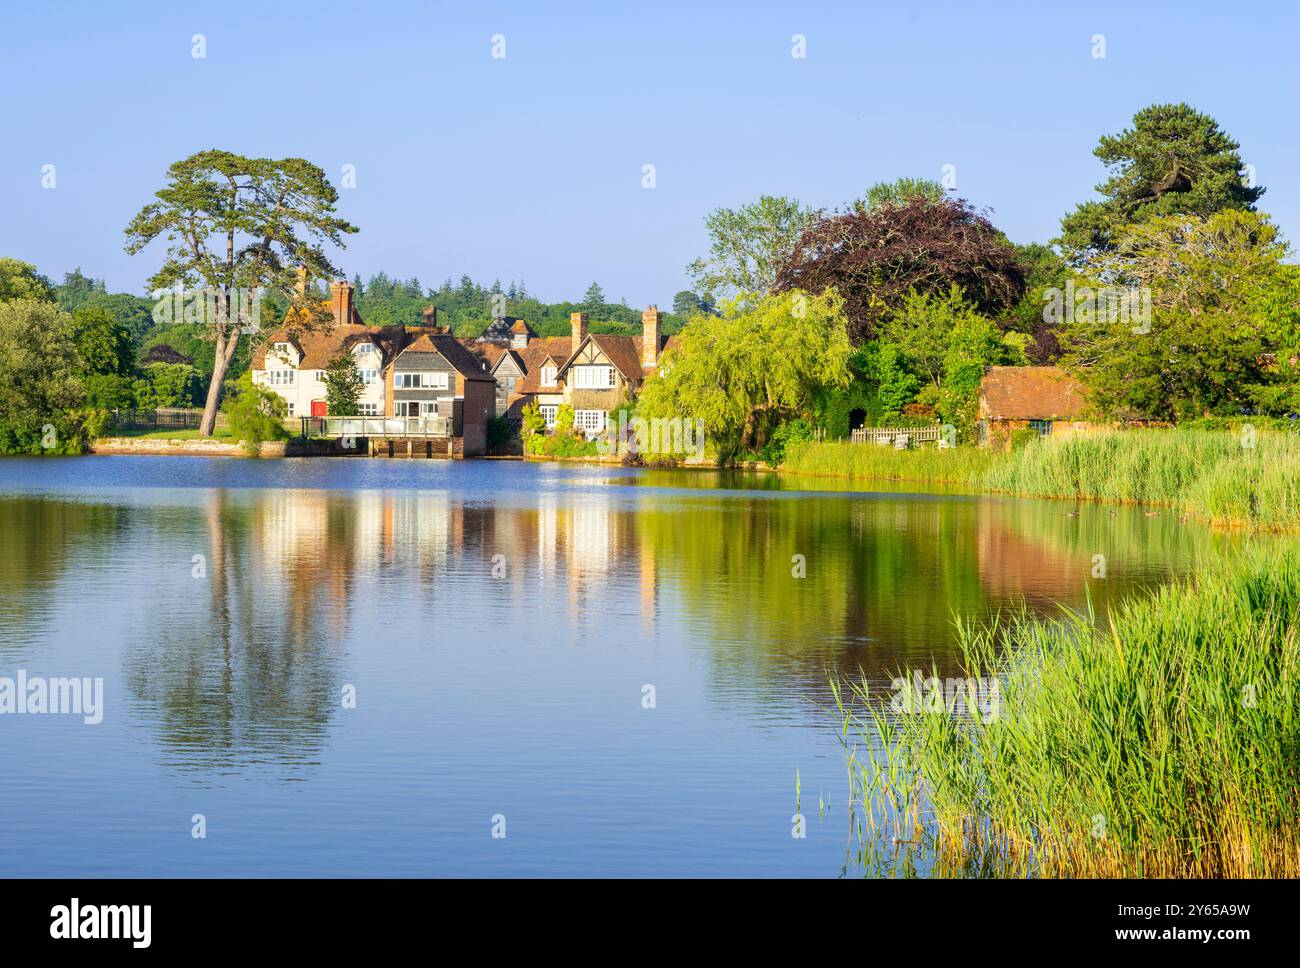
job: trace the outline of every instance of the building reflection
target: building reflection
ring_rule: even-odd
[[[710,676],[776,703],[825,694],[834,673],[884,679],[914,668],[962,674],[952,621],[1025,605],[1042,612],[1083,603],[1094,553],[1109,556],[1111,580],[1094,586],[1094,600],[1133,588],[1133,574],[1161,580],[1206,549],[1209,533],[1102,509],[1070,519],[1061,504],[925,497],[763,493],[741,498],[700,488],[661,497],[620,488],[589,488],[489,499],[453,490],[211,490],[181,515],[150,508],[37,501],[24,521],[9,521],[16,543],[0,556],[0,576],[11,589],[0,615],[11,628],[38,611],[59,571],[78,567],[63,556],[88,533],[107,543],[146,533],[175,560],[203,553],[207,572],[124,649],[128,680],[137,701],[157,707],[162,741],[179,767],[206,768],[229,761],[314,763],[341,708],[339,694],[361,654],[389,648],[393,635],[432,639],[453,622],[460,648],[528,642],[548,647],[658,640],[703,656]],[[0,513],[15,514],[22,503],[0,502]]]

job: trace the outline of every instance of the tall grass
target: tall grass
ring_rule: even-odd
[[[835,441],[831,442],[801,442],[790,446],[781,470],[794,473],[863,479],[926,481],[977,486],[983,474],[997,463],[1004,455],[971,447],[944,449],[929,447],[903,451],[880,445]]]
[[[1000,687],[999,713],[991,718],[916,712],[889,715],[858,685],[840,695],[847,735],[865,740],[875,754],[849,760],[868,819],[858,827],[867,836],[924,843],[938,872],[1010,875],[1223,877],[1300,875],[1300,643],[1300,550],[1292,549],[1235,560],[1226,568],[1123,602],[1100,629],[1092,616],[1067,613],[1053,622],[1023,615],[990,627],[959,624],[959,637],[972,675],[997,677]]]
[[[1146,430],[1090,433],[1038,440],[1009,453],[971,448],[900,450],[848,443],[807,443],[792,449],[782,470],[828,476],[958,483],[982,490],[1026,496],[1142,503],[1173,507],[1181,512],[1219,525],[1278,531],[1300,530],[1300,437],[1290,432],[1264,431],[1250,435],[1226,431]]]

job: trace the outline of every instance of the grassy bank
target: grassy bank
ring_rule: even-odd
[[[847,737],[860,737],[876,754],[850,758],[864,840],[921,843],[937,873],[1018,876],[1294,877],[1300,874],[1300,716],[1296,681],[1300,669],[1300,550],[1242,559],[1121,604],[1099,630],[1090,617],[1067,614],[1057,622],[1022,616],[999,627],[958,626],[971,676],[998,680],[994,715],[974,715],[958,702],[955,711],[890,713],[860,685],[839,692]]]
[[[976,490],[1037,497],[1148,503],[1173,507],[1179,511],[1219,525],[1281,531],[1300,530],[1300,438],[1291,433],[1263,431],[1248,439],[1234,432],[1166,430],[1098,433],[1043,439],[1012,452],[986,451],[970,447],[905,451],[839,442],[804,444],[792,450],[782,471],[851,478],[927,481],[965,484]]]
[[[784,472],[846,478],[951,483],[978,487],[982,478],[1005,455],[972,447],[962,447],[941,450],[933,446],[903,451],[874,444],[858,444],[841,441],[823,442],[801,442],[791,446],[780,469]]]

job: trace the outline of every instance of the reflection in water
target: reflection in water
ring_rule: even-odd
[[[347,816],[346,834],[367,853],[348,870],[398,871],[430,836],[429,812],[452,815],[469,792],[487,786],[495,802],[523,783],[534,831],[568,830],[571,839],[528,841],[529,861],[495,862],[449,831],[421,871],[479,872],[503,862],[512,870],[624,873],[686,871],[832,872],[836,847],[793,860],[766,832],[773,816],[788,816],[795,768],[809,779],[817,756],[831,776],[842,773],[829,719],[807,699],[829,704],[828,675],[861,671],[874,682],[917,667],[960,676],[951,619],[1025,605],[1039,611],[1084,604],[1086,587],[1101,610],[1122,592],[1164,580],[1231,539],[1134,509],[1087,506],[1072,519],[1065,504],[918,494],[799,492],[716,475],[581,470],[568,485],[553,469],[464,468],[415,487],[381,489],[221,487],[0,496],[1,659],[82,673],[82,660],[118,663],[123,736],[113,769],[160,773],[168,796],[230,784],[263,805],[259,829],[240,834],[248,848],[219,871],[264,870],[293,823]],[[124,832],[118,848],[151,856],[150,870],[194,870],[197,861]],[[124,783],[111,793],[128,817],[148,810],[149,788]],[[79,643],[70,614],[82,607],[102,617],[99,635]],[[273,789],[326,779],[305,801],[279,802]],[[489,473],[525,487],[466,486],[453,476]],[[38,815],[21,797],[0,808],[0,822]],[[638,702],[646,682],[659,685],[660,708],[647,714]],[[300,848],[285,846],[282,860],[292,870],[313,869]],[[349,714],[340,700],[349,683],[359,683],[360,706]],[[88,765],[105,754],[76,733]],[[0,733],[0,755],[11,755],[17,742]],[[1105,558],[1106,578],[1091,578],[1097,554]]]

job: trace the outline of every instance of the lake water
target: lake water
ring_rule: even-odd
[[[0,874],[61,876],[206,875],[840,875],[848,847],[847,783],[828,677],[861,671],[875,682],[915,668],[959,676],[951,619],[1026,604],[1037,611],[1108,601],[1223,554],[1229,538],[1141,510],[1065,504],[933,493],[847,492],[820,480],[509,462],[86,457],[0,460],[0,677],[103,677],[103,723],[68,715],[0,715]],[[797,770],[808,836],[791,838]],[[1106,578],[1091,578],[1097,554],[1105,556]],[[207,837],[191,836],[200,813]]]

